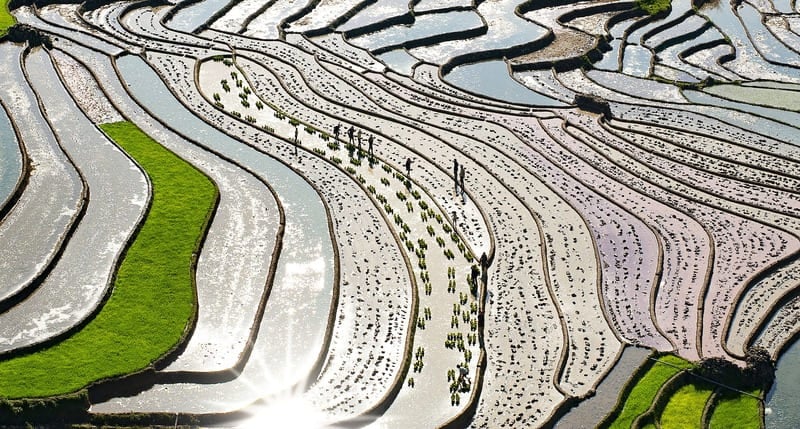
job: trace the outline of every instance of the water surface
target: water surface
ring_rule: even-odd
[[[13,129],[4,109],[0,106],[0,209],[4,207],[14,190],[22,172],[22,155]]]
[[[199,2],[181,9],[166,23],[166,26],[175,30],[189,33],[194,31],[209,20],[211,16],[227,4],[229,0],[203,0]]]
[[[800,341],[795,341],[783,354],[778,361],[774,385],[767,395],[765,405],[765,422],[767,428],[783,429],[800,427],[800,407],[798,407],[798,398],[800,398]]]
[[[283,164],[228,136],[198,118],[175,99],[152,69],[138,57],[125,56],[117,60],[117,65],[131,92],[147,108],[177,131],[246,166],[272,186],[285,210],[286,226],[282,253],[278,262],[275,280],[260,331],[259,342],[269,341],[270,352],[258,354],[259,344],[254,350],[253,358],[265,363],[270,372],[282,374],[280,382],[293,378],[302,378],[318,355],[327,325],[333,286],[333,250],[328,228],[327,213],[317,193],[303,178]],[[260,378],[266,374],[260,371],[254,378]]]
[[[502,59],[465,65],[457,67],[444,77],[444,80],[464,90],[507,102],[541,106],[564,106],[564,103],[535,92],[513,79],[510,75],[506,64]]]

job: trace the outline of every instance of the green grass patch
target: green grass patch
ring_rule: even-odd
[[[714,389],[708,383],[692,383],[679,388],[670,398],[660,417],[661,427],[679,429],[692,429],[702,427],[702,417],[704,408]]]
[[[637,6],[644,11],[650,15],[655,15],[660,13],[669,11],[671,7],[671,0],[637,0]]]
[[[16,24],[16,20],[10,12],[8,6],[9,0],[2,0],[3,4],[1,9],[0,7],[0,37],[4,36],[9,28],[15,24]]]
[[[198,248],[217,198],[217,191],[210,179],[153,140],[130,122],[103,125],[102,129],[142,166],[149,176],[153,187],[153,200],[148,215],[120,265],[110,298],[96,317],[81,330],[62,342],[35,353],[0,362],[0,396],[8,398],[43,397],[75,392],[99,379],[130,373],[143,369],[162,356],[179,342],[194,312],[195,298],[193,279],[193,254]]]
[[[653,401],[658,390],[665,382],[684,368],[690,368],[693,364],[679,357],[670,355],[659,357],[658,361],[638,380],[623,403],[622,409],[616,419],[610,423],[609,427],[612,428],[628,429],[636,418],[647,410]]]
[[[721,399],[714,410],[710,419],[709,425],[710,429],[740,428],[743,429],[760,429],[762,422],[760,411],[759,400],[750,396],[739,394],[730,394]],[[754,390],[749,392],[756,396],[760,396],[761,390]]]

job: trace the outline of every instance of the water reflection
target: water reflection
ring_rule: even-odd
[[[493,99],[516,103],[540,106],[565,106],[564,103],[535,92],[513,79],[504,60],[495,60],[465,65],[457,67],[444,77],[444,80],[467,91],[477,93]]]
[[[189,33],[194,31],[209,20],[212,15],[228,4],[228,0],[204,0],[181,9],[166,24],[166,26],[175,30]]]
[[[171,412],[189,412],[202,413],[232,411],[248,405],[256,399],[291,393],[291,389],[304,388],[308,376],[319,357],[327,326],[333,287],[333,249],[329,234],[326,211],[314,189],[285,165],[222,133],[196,117],[175,100],[155,73],[138,57],[126,56],[117,60],[117,65],[132,93],[148,109],[178,131],[248,167],[274,188],[285,210],[286,222],[283,247],[257,339],[249,360],[239,377],[230,382],[209,385],[186,383],[156,386],[134,398],[120,398],[116,406]]]
[[[800,428],[800,409],[797,405],[798,398],[800,398],[800,341],[795,341],[780,358],[777,364],[775,383],[766,398],[765,409],[765,423],[767,428]]]
[[[645,78],[649,76],[652,58],[652,51],[645,47],[637,45],[627,45],[623,57],[623,63],[622,72],[632,76]]]
[[[397,49],[378,56],[376,57],[391,69],[397,73],[409,76],[413,75],[413,68],[419,61],[404,49]]]
[[[473,11],[456,11],[447,13],[424,15],[417,17],[412,25],[396,25],[380,31],[362,36],[350,40],[355,45],[370,50],[388,46],[394,46],[406,42],[430,37],[456,31],[461,31],[482,26],[483,22],[478,14]]]
[[[0,105],[0,209],[4,206],[14,189],[22,171],[22,159],[19,145],[10,122],[3,108]]]

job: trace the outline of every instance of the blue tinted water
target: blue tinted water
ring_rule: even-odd
[[[204,0],[181,9],[176,13],[174,17],[167,22],[166,26],[175,30],[188,33],[192,32],[202,25],[216,12],[225,6],[229,0]]]
[[[411,76],[413,72],[413,68],[419,61],[405,50],[403,49],[397,49],[378,56],[376,57],[391,69],[396,72],[407,76]]]
[[[778,361],[775,382],[766,398],[765,409],[765,419],[766,427],[778,429],[791,428],[800,428],[800,407],[798,407],[798,398],[800,398],[800,342],[795,341],[783,354]]]
[[[519,83],[510,76],[506,63],[502,59],[465,65],[457,67],[444,77],[444,80],[462,89],[491,98],[509,102],[540,106],[565,106],[564,103],[538,93]]]
[[[472,11],[456,11],[440,14],[432,14],[419,16],[412,25],[396,25],[380,31],[362,36],[351,40],[352,44],[371,50],[387,46],[393,46],[408,41],[416,40],[436,35],[445,34],[451,32],[465,30],[479,27],[483,25],[479,15]]]

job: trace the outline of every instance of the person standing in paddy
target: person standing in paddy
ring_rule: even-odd
[[[374,135],[370,135],[369,139],[368,140],[368,149],[369,157],[372,158],[373,156],[373,151]]]
[[[354,144],[354,138],[355,130],[353,126],[351,124],[351,126],[348,130],[348,134],[350,146]]]
[[[465,192],[464,182],[465,178],[465,169],[463,165],[463,163],[460,168],[460,184],[462,196]]]
[[[455,192],[457,195],[458,191],[458,169],[459,165],[458,164],[457,159],[454,158],[453,163],[454,180],[455,188]]]

